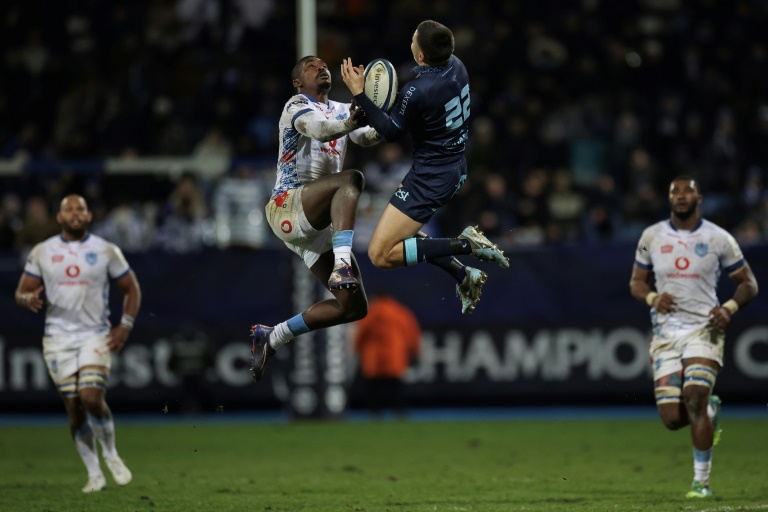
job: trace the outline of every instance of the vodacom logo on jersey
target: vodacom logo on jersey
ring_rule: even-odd
[[[675,265],[677,269],[682,270],[686,270],[690,265],[690,263],[688,259],[684,257],[680,257],[675,260]]]
[[[71,265],[66,268],[66,272],[67,276],[71,278],[75,278],[79,276],[80,272],[79,266],[75,265]]]
[[[290,221],[286,220],[285,220],[283,221],[282,221],[280,226],[282,231],[287,234],[292,232],[292,225]]]

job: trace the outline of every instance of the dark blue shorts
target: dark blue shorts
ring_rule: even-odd
[[[453,196],[457,194],[465,182],[467,174],[467,168],[466,159],[447,166],[430,167],[414,165],[402,181],[402,185],[393,195],[390,200],[392,205],[413,220],[422,223],[426,223],[438,209],[447,203]]]

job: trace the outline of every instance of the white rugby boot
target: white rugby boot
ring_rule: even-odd
[[[90,476],[86,484],[82,489],[82,493],[88,493],[97,492],[103,490],[106,486],[106,480],[103,474],[98,474],[100,475]]]
[[[105,462],[111,473],[114,480],[118,485],[123,486],[129,484],[132,479],[132,473],[119,456],[112,459],[105,458]]]

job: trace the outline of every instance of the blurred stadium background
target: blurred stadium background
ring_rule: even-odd
[[[415,310],[424,330],[423,354],[406,378],[412,407],[511,407],[523,405],[654,405],[646,345],[650,335],[648,309],[629,298],[628,284],[636,242],[642,228],[668,215],[665,187],[676,174],[690,174],[698,178],[704,195],[703,214],[736,235],[764,291],[729,327],[726,362],[717,387],[726,404],[765,404],[768,379],[768,143],[768,46],[763,35],[768,18],[765,1],[604,0],[450,0],[415,1],[319,0],[315,2],[270,0],[2,1],[0,13],[0,410],[13,413],[62,412],[40,355],[42,317],[16,309],[13,293],[30,246],[59,231],[53,216],[63,194],[84,194],[95,215],[92,230],[122,247],[144,290],[144,303],[128,347],[116,359],[109,399],[114,411],[287,411],[295,417],[335,417],[365,404],[347,326],[301,336],[268,367],[265,383],[253,385],[248,370],[250,324],[280,322],[322,295],[298,260],[277,243],[263,219],[263,207],[274,181],[278,115],[291,93],[289,74],[301,51],[297,37],[298,11],[315,6],[316,52],[333,70],[333,100],[350,99],[337,69],[345,56],[362,65],[379,56],[394,62],[403,84],[411,74],[410,36],[421,19],[436,19],[453,28],[457,54],[468,67],[472,83],[472,128],[468,156],[471,175],[459,196],[426,227],[432,235],[456,235],[466,224],[477,224],[510,254],[512,270],[488,269],[489,281],[474,316],[462,317],[453,284],[440,271],[422,267],[386,272],[372,268],[365,252],[372,229],[394,186],[410,165],[408,142],[350,151],[346,167],[363,169],[368,183],[354,238],[368,292],[387,291]]]

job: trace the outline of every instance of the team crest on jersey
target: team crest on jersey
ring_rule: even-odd
[[[695,246],[695,252],[698,256],[703,257],[708,253],[708,244],[706,243],[697,243]]]
[[[85,259],[87,263],[93,266],[97,263],[97,254],[93,252],[90,252],[85,254]]]

